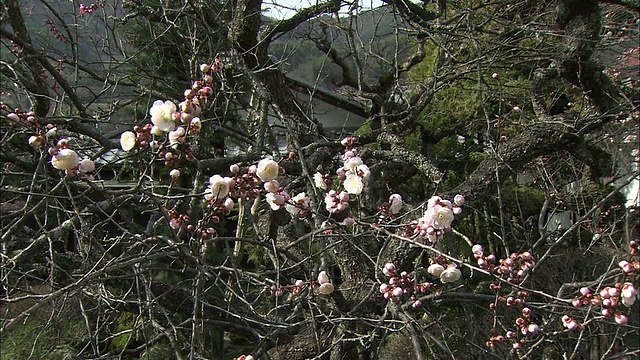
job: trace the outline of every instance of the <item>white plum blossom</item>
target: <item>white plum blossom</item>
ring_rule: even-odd
[[[435,229],[440,230],[449,228],[454,218],[454,214],[450,208],[439,205],[434,205],[436,206],[430,208],[425,212],[424,216],[426,219],[427,223],[431,225]]]
[[[235,204],[235,203],[232,198],[228,197],[227,197],[224,202],[223,204],[225,208],[229,211],[230,211],[234,208]]]
[[[317,280],[320,286],[318,288],[318,292],[321,294],[327,295],[332,293],[334,289],[334,287],[330,282],[329,278],[325,271],[321,271],[318,275]]]
[[[211,67],[210,65],[206,63],[201,63],[199,67],[200,67],[200,71],[204,73],[208,73],[210,71]]]
[[[256,175],[264,182],[270,181],[277,178],[279,173],[279,167],[278,163],[271,159],[262,159],[258,164],[256,170]]]
[[[39,148],[42,144],[44,140],[45,139],[41,136],[39,135],[35,136],[35,135],[29,137],[28,142],[31,147],[35,149]]]
[[[224,178],[219,175],[213,175],[209,181],[210,185],[205,191],[205,199],[209,201],[213,199],[222,199],[226,197],[229,193],[230,189],[229,182],[230,178]]]
[[[401,195],[397,194],[392,194],[389,198],[389,202],[390,206],[389,211],[390,209],[391,214],[395,214],[399,213],[403,205],[403,201]]]
[[[151,122],[160,130],[164,132],[168,132],[174,130],[176,126],[176,123],[174,119],[174,113],[176,113],[177,109],[176,105],[172,102],[168,100],[166,101],[156,100],[153,104],[149,111],[151,118]]]
[[[176,179],[178,179],[179,178],[181,174],[180,170],[176,169],[172,169],[169,174],[171,178]]]
[[[324,182],[324,177],[320,172],[316,172],[313,177],[314,181],[314,185],[318,188],[326,191],[327,189],[328,191],[328,187],[325,181]]]
[[[168,135],[169,141],[169,145],[174,147],[178,145],[179,143],[183,143],[185,140],[184,136],[185,136],[186,131],[184,127],[180,126],[178,126],[174,130],[170,131]]]
[[[79,164],[78,166],[78,170],[83,173],[87,173],[92,172],[95,170],[95,164],[92,160],[88,158],[84,158]]]
[[[7,119],[12,120],[10,121],[18,122],[20,119],[19,115],[16,115],[18,114],[11,112],[13,113],[9,113],[6,115]]]
[[[153,125],[150,131],[150,132],[152,135],[159,136],[164,136],[165,134],[165,132],[159,128],[160,127]]]
[[[342,211],[347,209],[349,206],[348,199],[349,201],[349,195],[347,192],[343,191],[339,193],[334,190],[330,190],[325,196],[325,206],[327,211],[333,214],[338,213]]]
[[[369,178],[371,174],[370,170],[368,166],[364,164],[360,165],[359,165],[356,170],[357,174],[361,177],[362,180],[366,182]]]
[[[120,137],[120,144],[121,148],[125,151],[130,151],[135,148],[137,139],[137,137],[135,133],[131,131],[127,131],[123,133],[122,133]]]
[[[331,294],[334,290],[334,286],[330,283],[326,283],[322,284],[318,287],[318,291],[320,294],[327,295]]]
[[[194,117],[189,125],[189,132],[193,134],[195,134],[199,133],[202,127],[202,123],[200,118],[198,117]]]
[[[264,185],[265,190],[272,193],[276,193],[279,191],[280,187],[279,182],[276,180],[272,180],[265,182]]]
[[[79,165],[79,157],[76,152],[68,148],[64,148],[59,150],[56,154],[52,156],[51,162],[54,168],[61,170],[67,170],[65,171],[71,170],[75,168]]]
[[[309,208],[310,200],[306,195],[305,192],[302,192],[297,195],[291,198],[289,203],[285,204],[285,209],[292,215],[297,215],[303,210]]]
[[[631,307],[635,302],[637,292],[633,284],[629,282],[626,282],[622,287],[621,294],[620,294],[622,298],[621,300],[624,305],[628,307]]]
[[[430,274],[434,276],[439,277],[445,269],[444,268],[442,265],[438,264],[433,264],[429,266],[427,270]]]
[[[362,180],[358,175],[352,174],[348,174],[345,179],[343,183],[343,185],[345,189],[349,194],[358,195],[362,193],[364,186],[364,184]]]
[[[357,168],[361,165],[363,165],[363,162],[361,158],[356,156],[354,156],[347,159],[344,163],[343,168],[347,171],[356,174],[357,172]]]
[[[284,193],[276,193],[268,192],[265,197],[268,204],[270,205],[271,209],[275,211],[278,210],[284,206],[287,200],[287,198]]]
[[[457,265],[454,263],[452,263],[448,265],[447,269],[441,272],[440,277],[441,282],[443,283],[454,282],[458,280],[461,276],[461,272],[458,268],[457,270]]]

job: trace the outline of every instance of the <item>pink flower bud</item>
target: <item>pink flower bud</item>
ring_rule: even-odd
[[[565,324],[568,329],[573,331],[574,330],[578,328],[578,324],[575,320],[571,319]]]
[[[472,248],[472,253],[474,254],[478,254],[482,255],[483,253],[483,247],[481,245],[477,244],[474,244]]]
[[[609,296],[611,297],[615,297],[620,295],[620,292],[618,288],[614,287],[610,287],[608,290]]]
[[[393,289],[393,296],[395,297],[399,297],[403,295],[404,293],[403,289],[401,287],[397,287]]]
[[[180,226],[180,223],[178,219],[172,218],[169,222],[170,227],[175,230],[176,228],[177,230]]]
[[[623,298],[627,298],[630,299],[635,298],[637,293],[635,288],[633,284],[629,282],[628,282],[624,284],[622,288],[621,295]]]
[[[392,276],[395,274],[396,268],[394,264],[392,263],[388,263],[384,265],[383,271],[384,275],[388,276]]]
[[[576,298],[575,297],[572,301],[572,305],[577,308],[578,308],[582,305],[582,301],[580,299]]]
[[[627,261],[623,260],[619,262],[619,267],[626,273],[628,273],[632,271],[633,270],[633,266]]]
[[[580,293],[584,296],[586,296],[590,294],[591,293],[589,288],[585,287],[583,287],[580,289]]]
[[[353,217],[349,216],[343,220],[342,224],[346,226],[353,226],[355,223],[355,219]]]
[[[380,286],[380,293],[386,293],[390,290],[390,286],[388,284],[382,283]]]
[[[619,314],[615,314],[615,322],[620,325],[623,325],[627,323],[628,321],[628,319],[626,315],[618,313]]]
[[[460,206],[464,204],[465,203],[465,199],[463,195],[462,195],[459,194],[454,197],[454,204],[458,206]]]
[[[539,330],[539,326],[538,325],[534,323],[530,323],[527,328],[528,332],[532,334],[536,334]]]

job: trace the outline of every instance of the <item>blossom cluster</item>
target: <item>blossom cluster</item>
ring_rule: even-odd
[[[177,104],[170,100],[156,100],[152,105],[149,110],[151,124],[147,124],[143,126],[135,126],[133,131],[126,131],[121,134],[120,141],[121,148],[125,151],[142,150],[150,147],[154,150],[163,148],[162,155],[167,166],[173,168],[170,172],[171,177],[175,180],[181,175],[178,166],[180,159],[193,160],[192,150],[188,143],[188,135],[196,136],[201,130],[202,123],[199,117],[208,98],[212,97],[214,93],[213,88],[214,74],[222,69],[222,62],[217,57],[212,64],[201,64],[200,69],[203,75],[201,80],[194,81],[191,87],[185,90],[183,101]]]
[[[626,325],[629,319],[625,313],[624,307],[631,308],[635,303],[638,293],[634,282],[637,282],[640,269],[640,261],[637,259],[639,242],[633,239],[630,243],[630,253],[631,261],[623,260],[619,262],[618,266],[623,275],[622,279],[609,286],[603,286],[594,290],[587,287],[581,287],[578,293],[571,301],[572,307],[579,308],[586,306],[600,308],[600,314],[605,318],[613,318],[616,324],[621,325]],[[565,314],[562,319],[563,326],[570,330],[583,329],[584,325],[578,322],[568,315]]]
[[[531,308],[525,307],[521,309],[521,315],[515,319],[514,323],[515,331],[511,330],[507,331],[504,336],[502,335],[493,335],[486,343],[487,346],[492,346],[497,342],[501,342],[509,339],[512,343],[512,348],[519,351],[529,338],[535,335],[539,332],[539,325],[533,321],[531,314],[532,314]]]
[[[630,308],[635,302],[637,291],[632,283],[628,282],[623,284],[617,283],[613,286],[607,286],[603,288],[598,292],[594,294],[588,287],[583,287],[579,290],[580,295],[575,297],[572,301],[572,305],[577,308],[582,306],[591,304],[597,306],[601,306],[601,313],[605,318],[614,315],[615,322],[621,325],[626,324],[629,318],[621,312],[617,310],[620,304]]]
[[[479,267],[490,272],[494,272],[499,275],[503,275],[507,277],[506,280],[511,283],[519,283],[535,265],[535,261],[533,255],[527,251],[520,253],[511,253],[507,258],[499,260],[496,266],[496,257],[492,254],[485,256],[483,247],[477,244],[472,247],[472,251]]]
[[[90,179],[94,178],[92,173],[95,171],[95,164],[92,159],[86,158],[81,160],[76,152],[69,148],[69,141],[66,139],[60,139],[55,146],[50,147],[48,151],[51,156],[51,163],[53,167],[60,170],[64,170],[67,175],[78,174],[86,175]]]
[[[377,208],[379,216],[379,221],[384,222],[388,219],[394,220],[397,214],[399,214],[404,204],[402,197],[400,194],[395,193],[389,196],[389,200],[381,205]]]
[[[406,271],[398,272],[394,263],[386,263],[383,268],[383,274],[389,278],[388,282],[381,283],[379,289],[380,293],[383,294],[384,298],[392,302],[400,302],[403,296],[408,297],[412,307],[416,308],[423,306],[419,296],[435,291],[435,287],[433,283],[427,282],[418,282],[415,277],[407,273]]]
[[[363,191],[371,173],[369,168],[358,155],[358,150],[354,147],[357,142],[357,137],[350,136],[343,139],[341,143],[345,148],[345,152],[342,157],[343,165],[335,171],[341,185],[344,190],[332,189],[332,184],[329,175],[318,172],[314,174],[314,185],[319,189],[327,191],[324,199],[326,210],[331,214],[335,214],[342,213],[349,209],[349,201],[352,195],[360,195]]]
[[[274,160],[270,158],[264,158],[256,165],[252,165],[244,172],[240,172],[240,167],[236,164],[230,166],[231,176],[224,176],[217,174],[210,177],[208,185],[203,194],[204,198],[208,203],[209,216],[212,221],[219,215],[229,215],[236,204],[235,199],[254,199],[264,191],[265,199],[270,208],[274,211],[284,208],[293,216],[303,217],[311,213],[310,200],[303,191],[292,198],[278,181],[278,177],[284,173],[284,169]],[[210,225],[203,223],[198,228]]]
[[[51,164],[56,169],[65,171],[66,175],[82,175],[91,180],[96,167],[94,161],[86,157],[81,160],[77,152],[70,147],[69,139],[61,138],[53,145],[49,147],[47,151],[51,157]],[[41,149],[47,142],[52,141],[57,135],[57,128],[51,124],[43,126],[39,123],[38,117],[31,111],[24,112],[17,109],[7,113],[6,117],[9,122],[22,124],[30,128],[35,128],[35,134],[30,136],[27,141],[30,146],[34,149]],[[6,111],[6,105],[2,104],[0,108]]]
[[[455,282],[459,280],[461,276],[461,271],[457,267],[457,263],[449,263],[446,268],[440,263],[434,263],[428,267],[427,271],[432,275],[436,277],[439,277],[442,283],[446,283]]]
[[[288,291],[295,295],[301,294],[307,285],[316,290],[318,294],[327,295],[331,294],[335,288],[331,282],[329,277],[325,270],[319,272],[317,278],[316,282],[307,282],[299,279],[294,282],[294,285],[288,286],[283,286],[279,287],[275,285],[270,286],[270,291],[271,295],[280,297]]]
[[[453,202],[443,199],[438,196],[434,196],[429,199],[427,203],[427,208],[423,216],[411,224],[408,231],[404,232],[406,236],[415,237],[416,240],[425,243],[434,243],[444,236],[445,231],[450,231],[454,217],[462,212],[461,206],[464,204],[464,197],[461,195],[456,195]]]

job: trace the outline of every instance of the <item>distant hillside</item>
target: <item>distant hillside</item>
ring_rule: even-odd
[[[333,88],[341,85],[343,78],[340,67],[334,64],[325,52],[321,51],[313,40],[322,40],[322,46],[330,46],[351,67],[351,71],[355,74],[355,69],[351,48],[355,49],[359,57],[363,61],[362,66],[365,70],[365,81],[372,83],[389,68],[398,44],[407,44],[408,38],[403,32],[396,33],[398,19],[393,14],[387,5],[379,8],[361,13],[358,17],[336,19],[335,17],[327,15],[313,19],[299,26],[293,31],[279,38],[273,42],[269,50],[274,59],[281,62],[279,67],[293,77],[299,78],[326,88]],[[350,49],[345,30],[350,28],[355,29],[353,43]],[[406,53],[406,49],[399,48],[401,55]],[[370,56],[371,52],[379,56]]]

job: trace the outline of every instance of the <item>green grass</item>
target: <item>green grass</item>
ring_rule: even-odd
[[[2,348],[0,355],[0,360],[29,359],[50,359],[54,360],[71,359],[75,359],[78,351],[74,347],[86,340],[86,330],[81,319],[74,317],[71,317],[47,323],[46,319],[36,319],[32,318],[28,320],[14,329],[2,335],[0,347]]]

